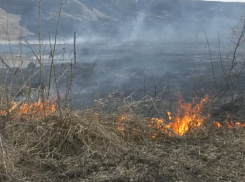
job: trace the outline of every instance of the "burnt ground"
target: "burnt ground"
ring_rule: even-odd
[[[206,43],[191,42],[187,43],[178,43],[144,42],[136,41],[138,42],[108,43],[103,42],[79,44],[77,50],[77,64],[71,64],[69,59],[73,57],[71,52],[72,47],[66,46],[66,52],[62,52],[62,44],[57,51],[55,63],[55,77],[52,73],[54,79],[58,80],[57,84],[63,99],[70,87],[72,88],[73,108],[78,109],[89,107],[93,105],[94,99],[101,99],[108,96],[112,92],[120,90],[124,97],[131,95],[136,100],[140,98],[144,95],[149,95],[155,97],[163,93],[167,93],[165,99],[178,100],[178,93],[181,93],[184,99],[189,103],[195,97],[203,98],[206,94],[214,95],[220,92],[221,95],[227,84],[226,77],[224,73],[228,75],[232,57],[227,57],[229,54],[225,46],[221,47],[221,53],[222,63],[220,60],[220,53],[216,44],[211,44],[211,59],[209,49]],[[2,69],[2,75],[8,74],[6,83],[9,85],[23,85],[25,82],[27,87],[30,83],[34,90],[39,88],[40,84],[40,76],[39,67],[32,69],[13,69],[8,71]],[[242,85],[243,71],[233,86],[238,96],[243,89]],[[46,81],[46,89],[49,81],[50,60],[45,60],[45,66],[44,77]],[[241,64],[242,59],[237,62],[237,71],[235,68],[230,76],[234,77]],[[51,90],[53,95],[57,95],[55,83],[53,80]],[[2,76],[2,85],[6,79]],[[31,74],[35,75],[29,79]],[[242,57],[238,54],[238,58]]]

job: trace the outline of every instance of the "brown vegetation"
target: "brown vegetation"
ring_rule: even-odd
[[[7,114],[1,116],[0,124],[1,128],[0,143],[0,177],[1,181],[198,181],[241,181],[245,180],[244,172],[245,168],[244,152],[245,150],[245,131],[241,128],[236,128],[230,129],[224,126],[220,128],[214,127],[212,123],[207,122],[198,128],[192,128],[183,136],[170,136],[157,128],[151,127],[145,122],[143,115],[130,113],[127,117],[122,118],[121,112],[130,111],[128,102],[126,107],[122,106],[123,110],[115,112],[103,112],[97,108],[81,111],[77,111],[71,112],[67,110],[62,111],[62,118],[59,113],[50,113],[44,118],[28,118],[25,113],[17,118],[15,116],[20,111],[15,109]],[[158,132],[157,138],[153,139],[152,134]],[[122,121],[124,126],[123,133],[121,129]]]

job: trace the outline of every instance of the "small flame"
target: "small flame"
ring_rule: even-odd
[[[47,116],[56,111],[56,106],[55,104],[51,104],[50,101],[42,102],[40,99],[39,101],[31,104],[27,103],[24,103],[24,104],[20,106],[20,104],[14,102],[12,108],[7,111],[0,111],[0,114],[3,116],[7,116],[8,113],[15,113],[14,117],[23,117],[26,119],[32,119],[36,118],[41,119]]]
[[[172,113],[171,112],[167,112],[168,117],[171,122],[172,119]]]
[[[118,122],[118,130],[123,134],[124,134],[126,126],[125,127],[124,121],[131,115],[129,114],[125,114],[123,115],[119,118],[117,122]]]
[[[7,112],[5,111],[0,111],[1,116],[7,116]]]
[[[155,139],[157,138],[157,133],[155,133],[151,136],[150,137],[150,138]]]
[[[228,128],[241,128],[245,127],[245,124],[240,122],[236,122],[232,121],[232,117],[231,114],[227,114],[227,118],[225,122],[226,122],[227,129]]]
[[[215,120],[214,125],[216,128],[221,128],[222,126],[220,122],[216,121]]]
[[[231,129],[234,128],[244,128],[245,127],[245,123],[237,122],[233,122],[232,120],[228,120],[232,118],[231,117],[230,115],[226,121],[225,120],[226,127]],[[216,121],[215,123],[214,121],[214,126],[217,128],[221,128],[222,126],[222,124],[221,123]]]
[[[8,113],[10,113],[18,107],[19,103],[14,102],[12,108],[11,108],[7,111],[2,110],[4,111],[0,111],[0,114],[3,116],[7,116]]]
[[[149,126],[158,128],[159,129],[167,133],[170,131],[167,129],[172,129],[175,133],[181,136],[182,136],[187,132],[188,132],[190,128],[195,128],[200,127],[203,123],[203,122],[207,120],[209,116],[205,117],[202,117],[202,113],[204,106],[208,101],[208,96],[205,96],[205,98],[201,100],[200,104],[193,106],[194,102],[193,100],[193,104],[189,103],[183,103],[183,101],[182,97],[180,97],[179,104],[178,112],[176,116],[172,117],[172,113],[171,112],[167,112],[168,117],[171,122],[167,124],[166,120],[162,119],[152,118]]]
[[[241,128],[245,127],[245,123],[237,122],[235,124],[236,128]]]
[[[9,110],[10,113],[15,109],[18,107],[19,103],[14,102],[14,103],[13,107]]]

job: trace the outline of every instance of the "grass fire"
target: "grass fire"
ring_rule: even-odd
[[[1,0],[0,7],[0,51],[0,182],[91,182],[108,182],[140,181],[170,182],[223,181],[236,182],[245,181],[245,45],[245,19],[244,15],[245,3],[227,3],[203,1],[186,1],[140,0],[134,1],[116,0],[67,0],[51,1],[45,0],[29,1]]]
[[[234,176],[238,171],[242,172],[244,168],[240,166],[245,162],[243,156],[245,136],[244,124],[240,122],[234,122],[229,114],[224,122],[214,121],[208,108],[211,102],[209,97],[206,96],[198,102],[196,97],[192,103],[186,103],[180,98],[176,112],[166,111],[166,118],[146,118],[142,115],[133,113],[133,107],[128,108],[128,104],[138,108],[142,103],[132,101],[126,104],[121,106],[123,114],[119,113],[107,113],[96,107],[81,111],[74,111],[70,113],[64,110],[61,118],[54,101],[47,101],[43,103],[39,101],[31,104],[27,103],[13,103],[9,110],[1,110],[1,147],[4,152],[1,157],[3,162],[0,167],[6,174],[0,176],[3,182],[13,178],[20,179],[25,174],[32,181],[39,179],[45,180],[47,176],[54,181],[65,180],[77,181],[81,179],[96,178],[96,180],[109,179],[126,181],[130,178],[138,180],[169,180],[183,178],[187,181],[192,181],[198,178],[214,180],[221,177],[227,180],[232,179],[243,179],[242,175]],[[152,171],[158,170],[162,175],[158,176],[152,175]],[[30,164],[33,169],[27,169]],[[119,166],[121,171],[116,171]],[[93,173],[86,171],[91,169]]]
[[[209,97],[207,94],[201,101],[200,103],[196,103],[194,98],[192,103],[185,103],[182,97],[180,97],[176,115],[173,116],[171,112],[167,112],[167,119],[159,118],[155,118],[145,119],[141,121],[147,124],[147,122],[149,127],[156,128],[162,132],[171,136],[182,136],[187,133],[191,129],[200,129],[204,124],[213,123],[213,127],[217,128],[221,128],[222,126],[221,122],[215,121],[210,121],[210,114],[207,108],[210,101]],[[237,122],[232,120],[231,115],[227,115],[227,119],[222,123],[225,123],[225,127],[230,128],[241,128],[245,127],[245,123]],[[123,134],[126,127],[126,119],[130,118],[130,114],[123,114],[118,121],[118,128]],[[150,138],[157,139],[157,133],[154,133]],[[133,127],[132,130],[137,131]],[[206,113],[203,112],[206,110]]]
[[[0,112],[2,116],[6,116],[10,115],[13,117],[19,118],[19,117],[27,119],[25,120],[36,119],[42,119],[46,117],[50,114],[56,112],[56,106],[54,103],[54,101],[42,101],[41,98],[38,102],[32,103],[25,103],[21,104],[19,103],[13,102],[13,104],[9,110],[1,110]]]

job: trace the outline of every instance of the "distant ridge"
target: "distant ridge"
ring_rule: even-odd
[[[211,29],[219,28],[218,23],[226,21],[225,23],[232,26],[245,12],[245,3],[226,3],[217,1],[208,3],[210,1],[192,0],[187,1],[185,0],[68,0],[62,10],[59,32],[60,37],[72,36],[75,30],[79,36],[90,37],[123,37],[129,37],[133,34],[141,33],[143,31],[147,31],[152,32],[152,35],[161,34],[172,32],[173,29],[178,31],[182,30],[189,31],[188,28],[195,32],[200,32],[199,28],[206,25]],[[22,0],[1,0],[0,8],[9,13],[14,15],[16,28],[14,28],[15,34],[18,34],[21,26],[23,31],[27,35],[26,39],[37,39],[38,31],[38,0],[30,0],[26,1]],[[48,38],[49,34],[53,34],[55,31],[59,6],[58,1],[43,0],[41,12],[41,16],[42,22],[41,26],[43,38]],[[152,31],[156,26],[159,32]],[[19,37],[13,36],[13,40]],[[226,25],[221,28],[222,32]]]

